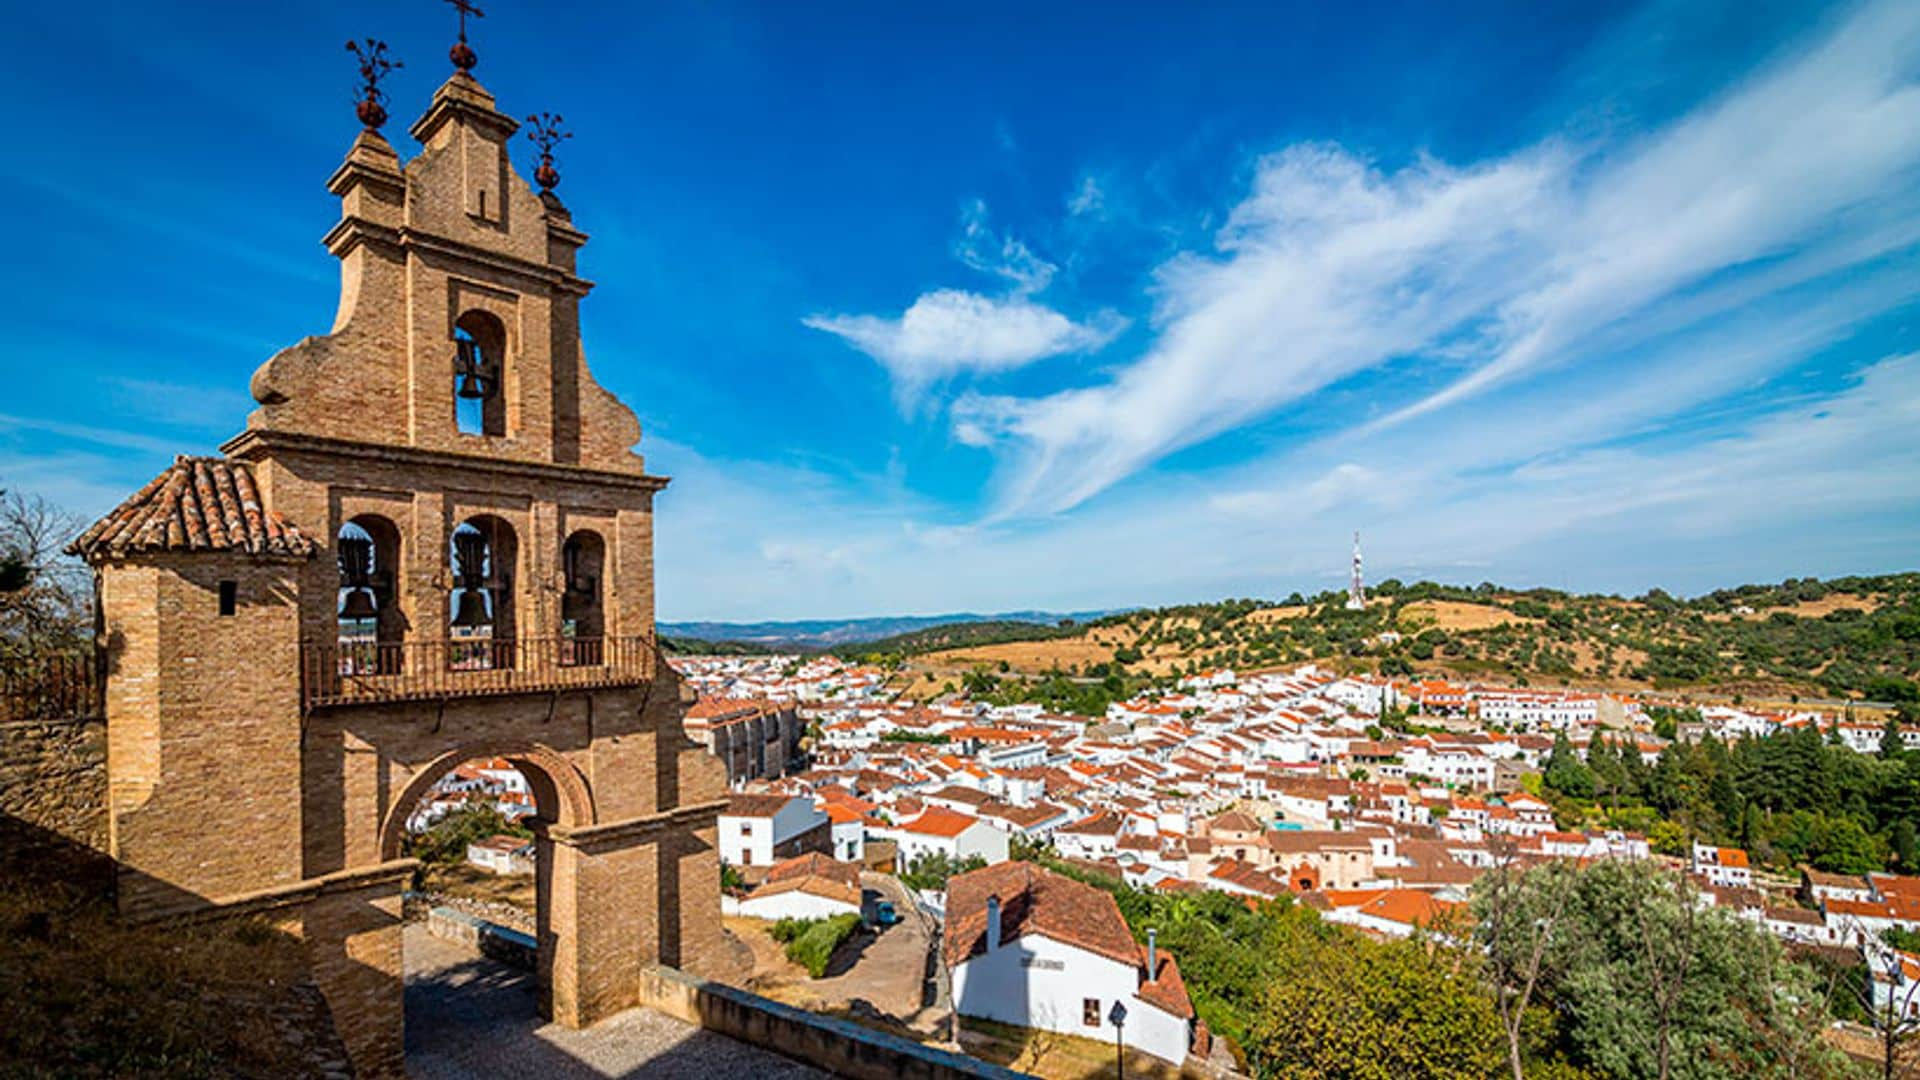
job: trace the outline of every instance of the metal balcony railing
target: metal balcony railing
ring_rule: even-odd
[[[301,645],[303,707],[464,697],[637,685],[655,677],[655,647],[652,635],[597,638],[477,638],[392,644],[350,639]]]

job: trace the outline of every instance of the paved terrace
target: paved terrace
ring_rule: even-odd
[[[532,975],[431,935],[422,922],[405,928],[406,988],[406,1064],[410,1075],[425,1080],[455,1080],[506,1075],[552,1080],[580,1077],[704,1078],[718,1076],[750,1076],[757,1080],[810,1080],[828,1075],[773,1053],[646,1009],[630,1009],[587,1029],[575,1030],[545,1021],[536,1012]]]

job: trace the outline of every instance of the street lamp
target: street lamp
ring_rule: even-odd
[[[1117,1072],[1120,1080],[1124,1080],[1125,1071],[1124,1066],[1124,1046],[1122,1034],[1127,1011],[1123,1003],[1116,999],[1106,1019],[1114,1026],[1116,1034],[1116,1058]]]

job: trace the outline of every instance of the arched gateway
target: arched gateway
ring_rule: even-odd
[[[401,894],[415,864],[400,857],[405,815],[426,787],[455,763],[477,756],[505,757],[528,775],[537,806],[542,985],[552,1018],[578,1026],[635,1002],[643,970],[658,963],[698,971],[719,952],[718,868],[713,833],[725,790],[720,765],[684,736],[682,690],[654,645],[652,502],[667,480],[645,473],[636,418],[589,375],[578,339],[579,302],[592,287],[574,271],[585,238],[550,187],[533,192],[511,167],[507,142],[518,126],[465,69],[443,84],[411,132],[424,148],[405,165],[375,127],[365,128],[328,184],[344,214],[324,240],[343,268],[334,330],[281,350],[253,376],[256,409],[219,458],[183,458],[75,542],[97,573],[109,743],[109,814],[122,912],[136,918],[265,912],[309,941],[317,977],[362,1074],[398,1072],[402,1045]],[[456,410],[475,401],[484,424],[463,431]]]

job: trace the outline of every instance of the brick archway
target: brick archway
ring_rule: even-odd
[[[380,836],[380,856],[383,861],[401,858],[408,816],[436,782],[461,763],[480,758],[500,758],[508,761],[525,774],[543,820],[573,828],[596,823],[597,819],[591,789],[584,776],[558,752],[533,742],[480,740],[444,752],[421,767],[385,810]]]

